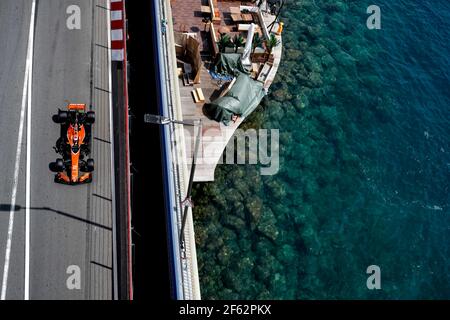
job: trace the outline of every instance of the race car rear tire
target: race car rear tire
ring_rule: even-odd
[[[62,172],[64,169],[64,163],[63,159],[59,158],[57,160],[56,158],[55,164],[55,168],[56,172]]]
[[[91,124],[93,124],[95,121],[95,112],[93,111],[88,111],[86,114],[86,123]]]
[[[65,111],[63,111],[59,110],[58,113],[57,121],[60,123],[63,123],[67,121],[68,117],[68,113]]]
[[[85,171],[90,172],[94,171],[94,160],[92,159],[88,159],[86,162],[86,168],[87,170]]]

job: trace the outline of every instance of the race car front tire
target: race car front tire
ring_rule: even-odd
[[[68,113],[65,111],[58,110],[60,111],[58,111],[57,122],[59,123],[63,123],[67,121],[68,117]]]
[[[63,159],[59,158],[57,160],[56,158],[55,165],[55,171],[58,172],[62,172],[64,169],[64,163]]]
[[[91,172],[94,171],[94,160],[92,159],[88,159],[86,162],[86,170],[87,172]]]
[[[88,111],[86,114],[86,123],[91,124],[93,124],[95,121],[95,112],[93,111]]]

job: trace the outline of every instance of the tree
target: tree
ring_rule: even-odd
[[[266,40],[266,45],[269,56],[272,53],[273,49],[274,48],[280,44],[280,42],[276,37],[274,34],[271,34],[269,38],[269,39]]]
[[[240,34],[239,36],[235,35],[233,39],[233,43],[235,51],[236,54],[237,52],[239,47],[243,47],[245,45],[245,41],[243,37]]]
[[[219,50],[220,52],[224,52],[226,47],[228,47],[232,46],[232,44],[230,36],[226,34],[220,34],[220,37],[218,42]]]
[[[262,48],[263,43],[263,39],[260,37],[259,33],[255,33],[253,37],[252,44],[252,54],[254,53],[257,47],[258,47]]]

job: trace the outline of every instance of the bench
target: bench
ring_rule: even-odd
[[[252,14],[241,14],[242,20],[247,22],[251,22],[249,23],[253,22],[253,18]]]
[[[195,103],[200,103],[205,102],[205,100],[202,89],[201,88],[197,88],[191,91],[193,97]]]
[[[195,103],[199,103],[200,102],[197,94],[197,92],[195,89],[191,91],[191,92],[193,96],[193,98]]]
[[[203,92],[201,88],[196,88],[197,95],[200,102],[205,102],[205,98]]]
[[[231,19],[233,22],[234,23],[242,22],[245,21],[242,16],[241,14],[231,14]]]

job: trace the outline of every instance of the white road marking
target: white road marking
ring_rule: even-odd
[[[15,165],[12,191],[11,198],[11,206],[9,218],[7,241],[6,245],[4,266],[0,299],[5,301],[7,288],[11,249],[13,232],[14,218],[14,213],[16,204],[16,200],[20,162],[22,147],[23,132],[25,116],[25,109],[30,73],[30,56],[32,53],[32,49],[30,46],[30,40],[33,36],[34,30],[35,0],[33,0],[32,6],[27,53],[22,98],[20,121],[18,135],[17,150],[15,160]]]
[[[20,165],[20,161],[22,142],[23,132],[25,113],[25,109],[27,89],[28,75],[28,67],[26,67],[24,81],[21,112],[18,139],[16,156],[15,160],[15,164],[13,185],[11,199],[11,207],[9,216],[9,220],[7,238],[6,248],[5,253],[5,258],[2,282],[1,300],[5,300],[6,296],[7,285],[9,266],[10,259],[11,245],[13,230],[14,218],[14,214],[16,202],[16,198],[18,181],[18,177]]]
[[[31,109],[32,95],[33,63],[34,35],[35,13],[35,8],[36,0],[33,0],[31,18],[31,24],[29,38],[29,54],[27,57],[27,63],[29,67],[28,92],[27,121],[27,140],[26,175],[26,202],[25,225],[25,270],[24,293],[24,300],[29,300],[29,280],[30,258],[30,195],[31,191],[30,189],[31,167]]]

